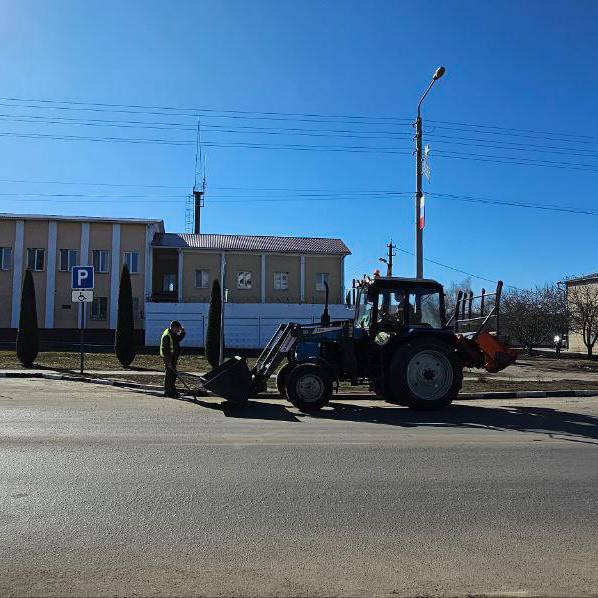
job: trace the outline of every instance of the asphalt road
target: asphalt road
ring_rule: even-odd
[[[152,398],[125,390],[56,381],[0,381],[0,595],[459,595],[598,595],[598,398],[577,398],[465,402],[439,414],[419,414],[373,401],[337,403],[318,417],[305,416],[279,402],[256,403],[245,409],[225,407],[215,400],[200,406],[182,401]]]

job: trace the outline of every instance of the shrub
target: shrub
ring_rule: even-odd
[[[19,326],[16,341],[16,352],[19,359],[24,367],[31,367],[33,364],[39,352],[39,337],[35,290],[33,278],[31,270],[27,269],[24,277],[22,289],[19,322]]]

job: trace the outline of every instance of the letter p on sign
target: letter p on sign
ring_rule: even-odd
[[[72,290],[89,290],[94,288],[94,270],[93,266],[76,266],[72,268]]]

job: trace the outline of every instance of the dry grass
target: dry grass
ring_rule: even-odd
[[[35,363],[35,367],[39,368],[73,370],[78,370],[80,357],[78,352],[40,352]],[[85,370],[125,370],[113,353],[85,353]],[[137,355],[132,365],[129,369],[133,371],[153,370],[162,372],[164,368],[163,363],[156,350],[156,354],[149,354]],[[204,357],[199,355],[182,355],[179,364],[180,369],[206,372],[211,369]],[[0,369],[18,369],[22,367],[14,351],[0,351]]]

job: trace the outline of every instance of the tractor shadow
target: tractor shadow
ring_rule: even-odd
[[[407,428],[422,427],[444,429],[448,428],[496,431],[511,431],[525,433],[542,434],[550,438],[586,443],[598,446],[598,417],[581,413],[571,412],[555,408],[519,405],[507,405],[500,407],[454,404],[445,410],[432,412],[414,411],[404,407],[355,405],[347,402],[332,401],[322,410],[307,414],[287,405],[261,400],[251,400],[244,404],[235,404],[227,401],[213,402],[187,397],[179,398],[199,406],[223,413],[226,417],[297,423],[312,420],[328,420],[378,424]]]
[[[246,419],[257,419],[277,421],[292,422],[296,423],[301,421],[295,414],[287,409],[284,405],[251,400],[244,404],[237,404],[227,401],[223,401],[219,403],[210,402],[199,399],[184,399],[203,407],[221,412],[227,417]]]
[[[328,407],[316,413],[306,414],[300,413],[301,417],[382,424],[410,428],[424,427],[470,429],[496,431],[511,431],[536,433],[577,442],[585,442],[598,445],[598,417],[546,407],[512,405],[499,408],[487,406],[476,406],[455,404],[443,411],[431,412],[419,412],[400,407],[357,406],[345,403],[331,402]]]

